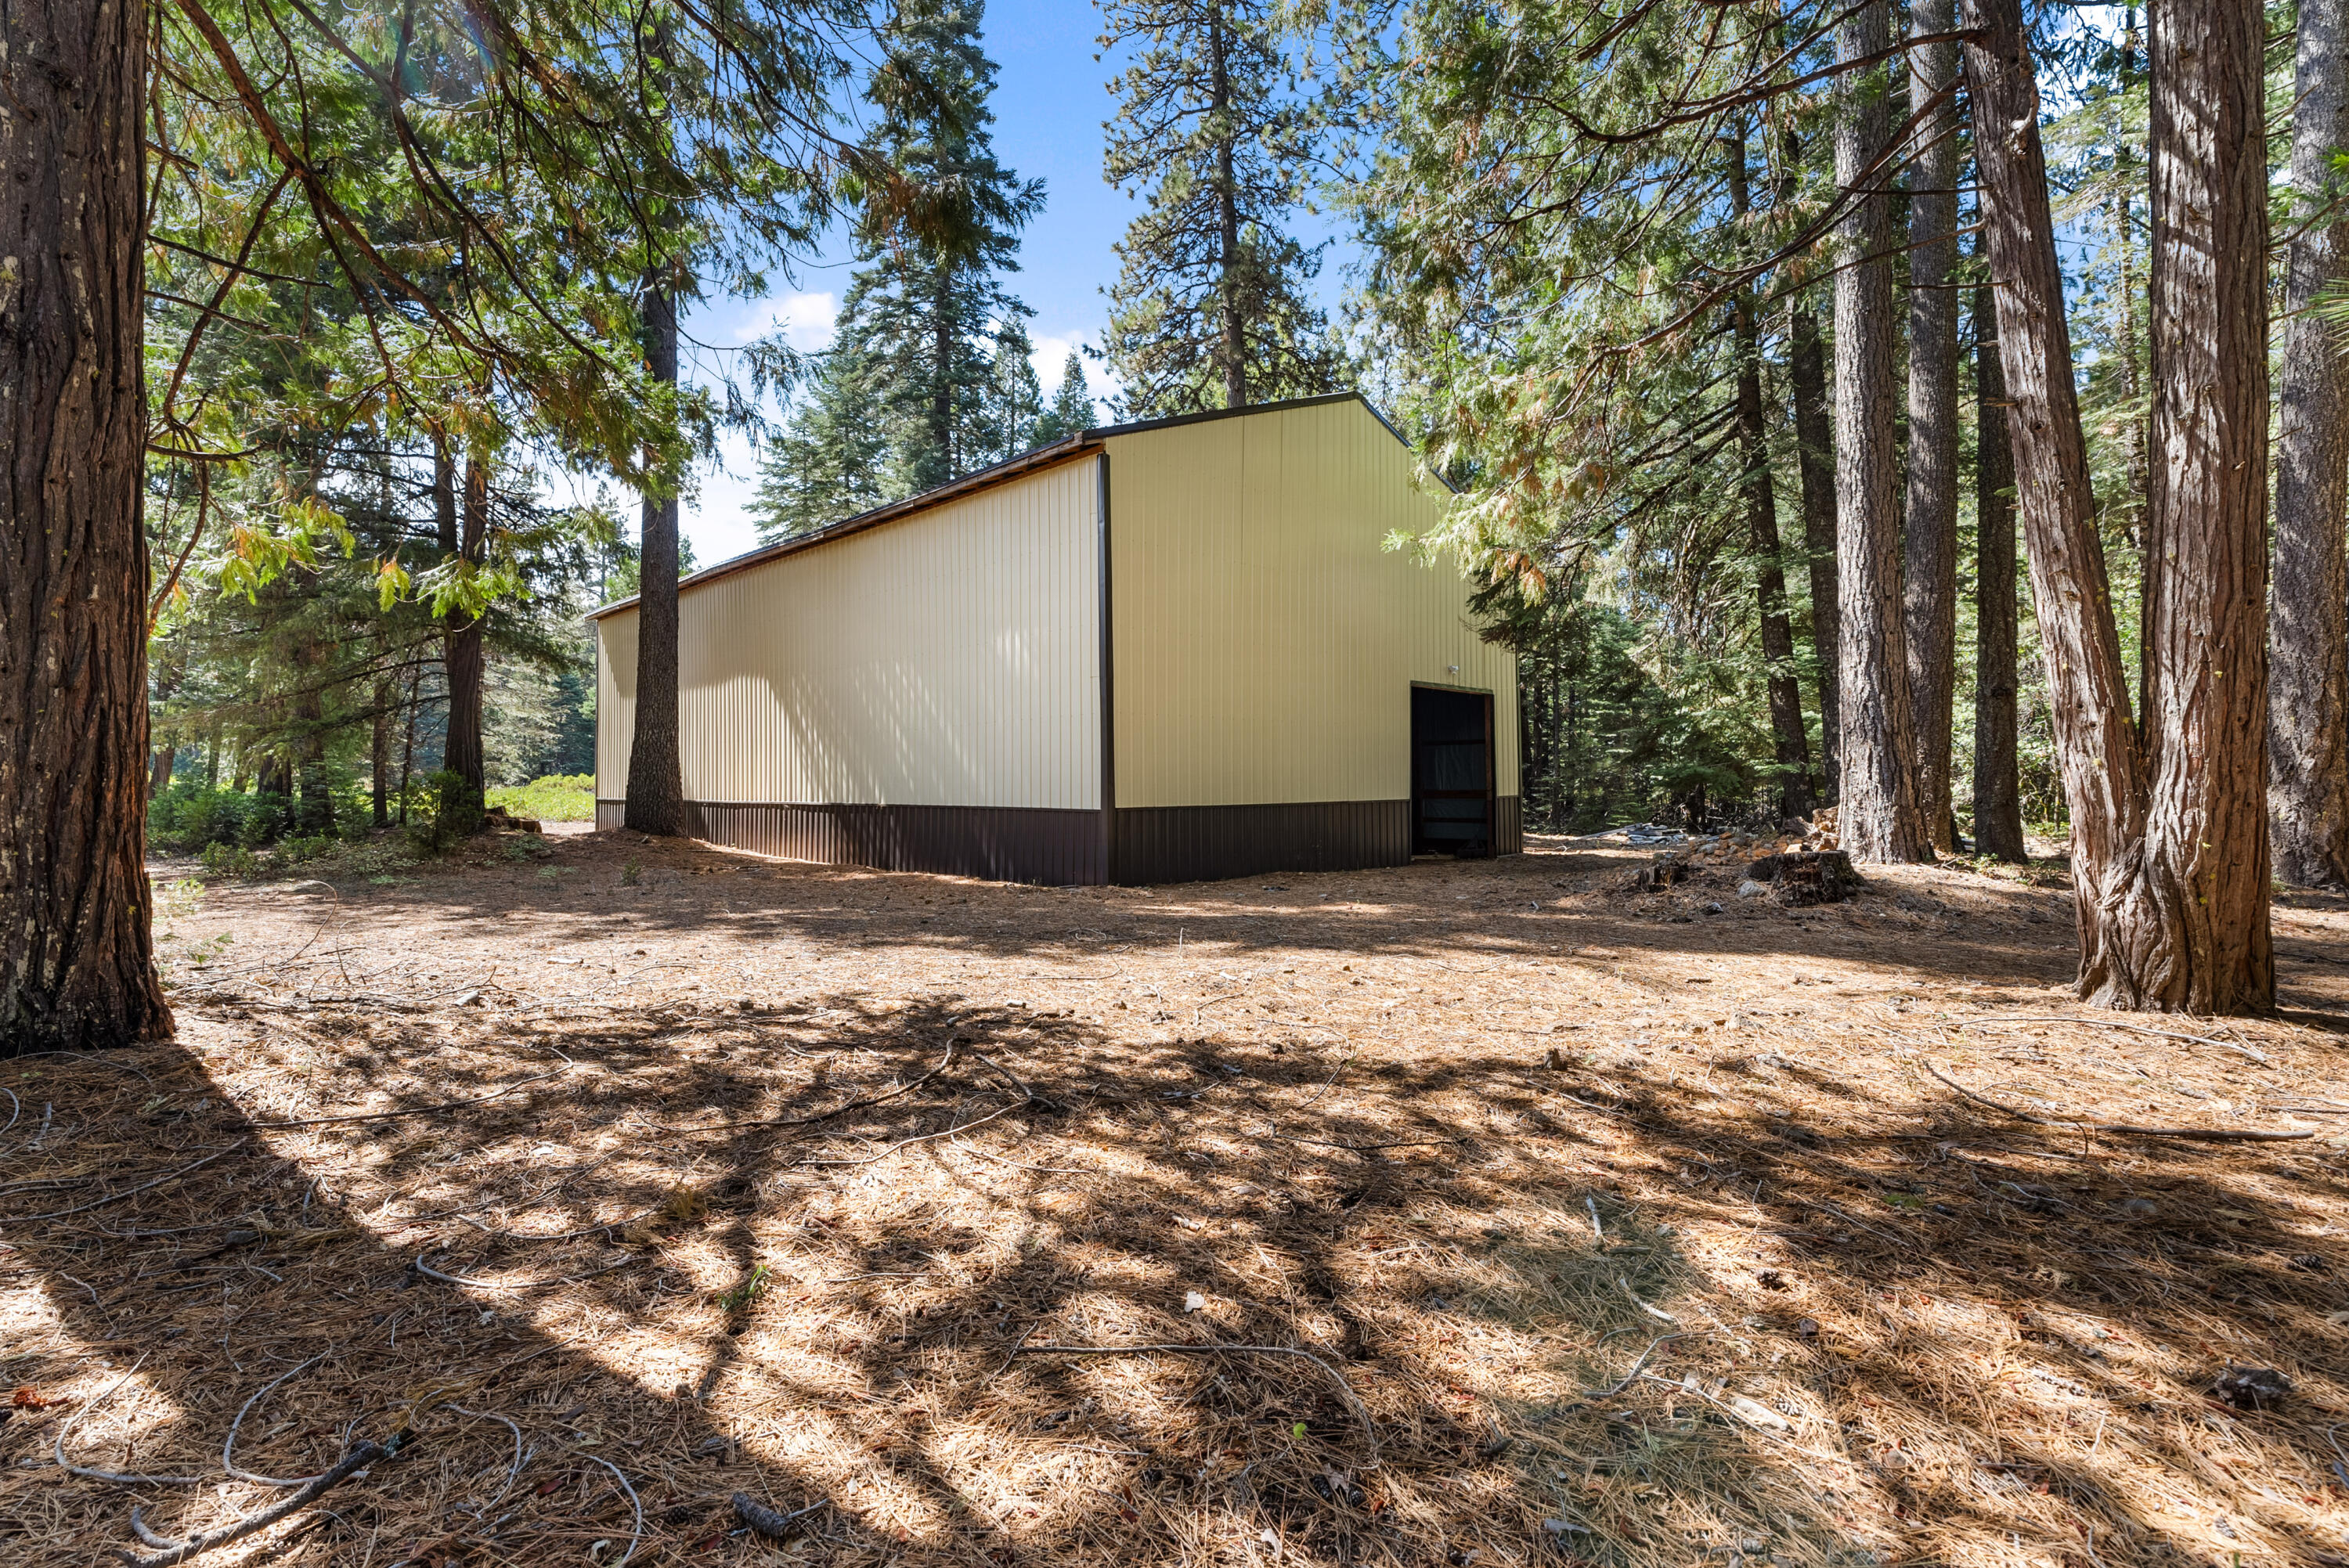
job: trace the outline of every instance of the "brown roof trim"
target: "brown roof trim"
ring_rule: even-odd
[[[1098,448],[1100,432],[1085,431],[921,493],[814,531],[731,558],[679,580],[679,592],[864,531],[979,490],[1084,457]],[[637,606],[636,595],[600,607],[587,615],[591,621]]]
[[[729,559],[679,580],[680,591],[908,516],[945,502],[1073,459],[1098,449],[1107,439],[1204,422],[1354,402],[1365,408],[1408,450],[1411,445],[1387,418],[1360,392],[1350,391],[1190,414],[1088,429],[926,491],[809,532]],[[590,612],[590,621],[636,606],[633,595]],[[1448,490],[1457,490],[1437,474]]]

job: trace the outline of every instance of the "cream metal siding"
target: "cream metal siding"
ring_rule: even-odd
[[[1415,457],[1357,399],[1191,423],[1110,438],[1114,792],[1120,808],[1402,799],[1410,796],[1410,686],[1417,682],[1493,693],[1497,794],[1518,791],[1515,655],[1478,638],[1466,605],[1468,588],[1455,566],[1383,547],[1391,533],[1424,534],[1441,517],[1441,501],[1414,487]]]
[[[1040,470],[878,526],[688,587],[680,604],[680,731],[685,797],[695,801],[1098,809],[1101,802],[1097,459],[1084,458]],[[632,725],[636,613],[631,608],[599,620],[598,797],[622,799]]]
[[[597,799],[625,799],[630,744],[633,736],[638,616],[633,609],[600,618],[595,623],[597,658],[597,728],[595,756],[595,786]]]

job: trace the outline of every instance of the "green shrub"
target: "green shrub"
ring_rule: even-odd
[[[481,794],[471,788],[460,774],[444,769],[427,778],[422,799],[411,807],[408,834],[419,852],[431,855],[443,855],[469,838],[482,825],[484,802]]]
[[[523,785],[494,788],[488,792],[487,804],[502,807],[513,816],[546,821],[593,821],[595,815],[595,781],[593,774],[543,776]]]

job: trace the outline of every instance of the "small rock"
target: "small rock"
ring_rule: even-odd
[[[2156,1217],[2159,1212],[2158,1204],[2149,1199],[2138,1197],[2124,1201],[2118,1206],[2119,1212],[2128,1219],[2141,1221]]]
[[[2230,1366],[2217,1376],[2208,1391],[2212,1397],[2244,1410],[2269,1410],[2279,1407],[2293,1389],[2290,1380],[2275,1369]]]
[[[1207,1298],[1202,1294],[1195,1291],[1187,1293],[1185,1299],[1185,1310],[1186,1314],[1199,1312],[1205,1310],[1208,1305]]]
[[[1797,1336],[1806,1339],[1816,1339],[1819,1334],[1819,1326],[1814,1318],[1803,1317],[1797,1321],[1795,1330]]]
[[[1750,879],[1740,881],[1737,890],[1738,896],[1743,899],[1768,896],[1772,890],[1768,884]]]

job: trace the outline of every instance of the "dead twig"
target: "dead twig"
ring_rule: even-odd
[[[2067,1016],[2002,1016],[1969,1020],[1957,1026],[1961,1029],[1999,1023],[2058,1023],[2118,1029],[2175,1040],[2220,1047],[2236,1051],[2263,1065],[2274,1065],[2271,1057],[2246,1045],[2215,1037],[2161,1029],[2121,1020]]]
[[[169,1568],[205,1551],[240,1540],[300,1511],[334,1486],[378,1460],[393,1457],[412,1434],[403,1430],[383,1444],[365,1442],[292,1495],[269,1507],[171,1545],[146,1558],[118,1547],[114,1554],[134,1568]],[[132,1524],[142,1539],[153,1543],[156,1538],[142,1527],[135,1508]]]
[[[275,1487],[303,1486],[317,1480],[318,1475],[288,1479],[270,1477],[243,1470],[233,1463],[233,1450],[241,1424],[253,1408],[283,1383],[325,1358],[322,1355],[296,1366],[270,1382],[244,1403],[233,1422],[223,1445],[222,1466],[227,1474],[233,1479],[250,1483]]]
[[[641,1540],[643,1532],[643,1514],[641,1502],[632,1485],[616,1465],[597,1456],[586,1455],[590,1462],[600,1465],[612,1473],[631,1503],[633,1515],[632,1534],[626,1549],[613,1568],[626,1568]]]
[[[631,1254],[601,1268],[581,1274],[512,1283],[489,1282],[440,1272],[429,1266],[424,1260],[432,1253],[419,1254],[412,1266],[421,1274],[441,1282],[458,1285],[488,1290],[524,1290],[576,1283],[613,1272],[639,1261],[637,1256]]]
[[[206,1484],[208,1477],[171,1476],[116,1473],[76,1465],[66,1459],[63,1446],[74,1425],[140,1370],[147,1357],[144,1354],[129,1368],[61,1424],[53,1442],[53,1455],[58,1466],[71,1474],[87,1479],[125,1485],[180,1485],[195,1486]]]
[[[164,1184],[210,1163],[240,1148],[250,1140],[240,1138],[235,1143],[139,1186],[64,1210],[43,1213],[0,1218],[0,1223],[17,1223],[62,1218],[107,1206]]]
[[[789,1514],[782,1514],[758,1502],[744,1492],[737,1491],[731,1497],[731,1506],[744,1525],[758,1534],[778,1542],[787,1541],[794,1532],[792,1528],[794,1522],[830,1505],[830,1499],[819,1499],[815,1503]]]
[[[1710,1331],[1684,1331],[1657,1336],[1651,1341],[1620,1381],[1603,1390],[1583,1392],[1582,1398],[1588,1402],[1600,1402],[1616,1397],[1640,1379],[1649,1358],[1661,1345],[1684,1337],[1705,1336]]]
[[[2002,1103],[1965,1088],[1941,1072],[1921,1056],[1918,1059],[1930,1074],[1967,1099],[2036,1125],[2117,1135],[2167,1138],[2204,1141],[2280,1141],[2302,1140],[2314,1137],[2313,1130],[2280,1131],[2201,1128],[2159,1128],[2040,1116]]]
[[[493,1420],[507,1427],[513,1436],[515,1448],[513,1460],[504,1485],[487,1502],[481,1505],[484,1511],[493,1507],[503,1499],[518,1478],[525,1460],[523,1435],[518,1424],[507,1418],[490,1412],[476,1411],[451,1404],[445,1407],[453,1413],[474,1418]]]

